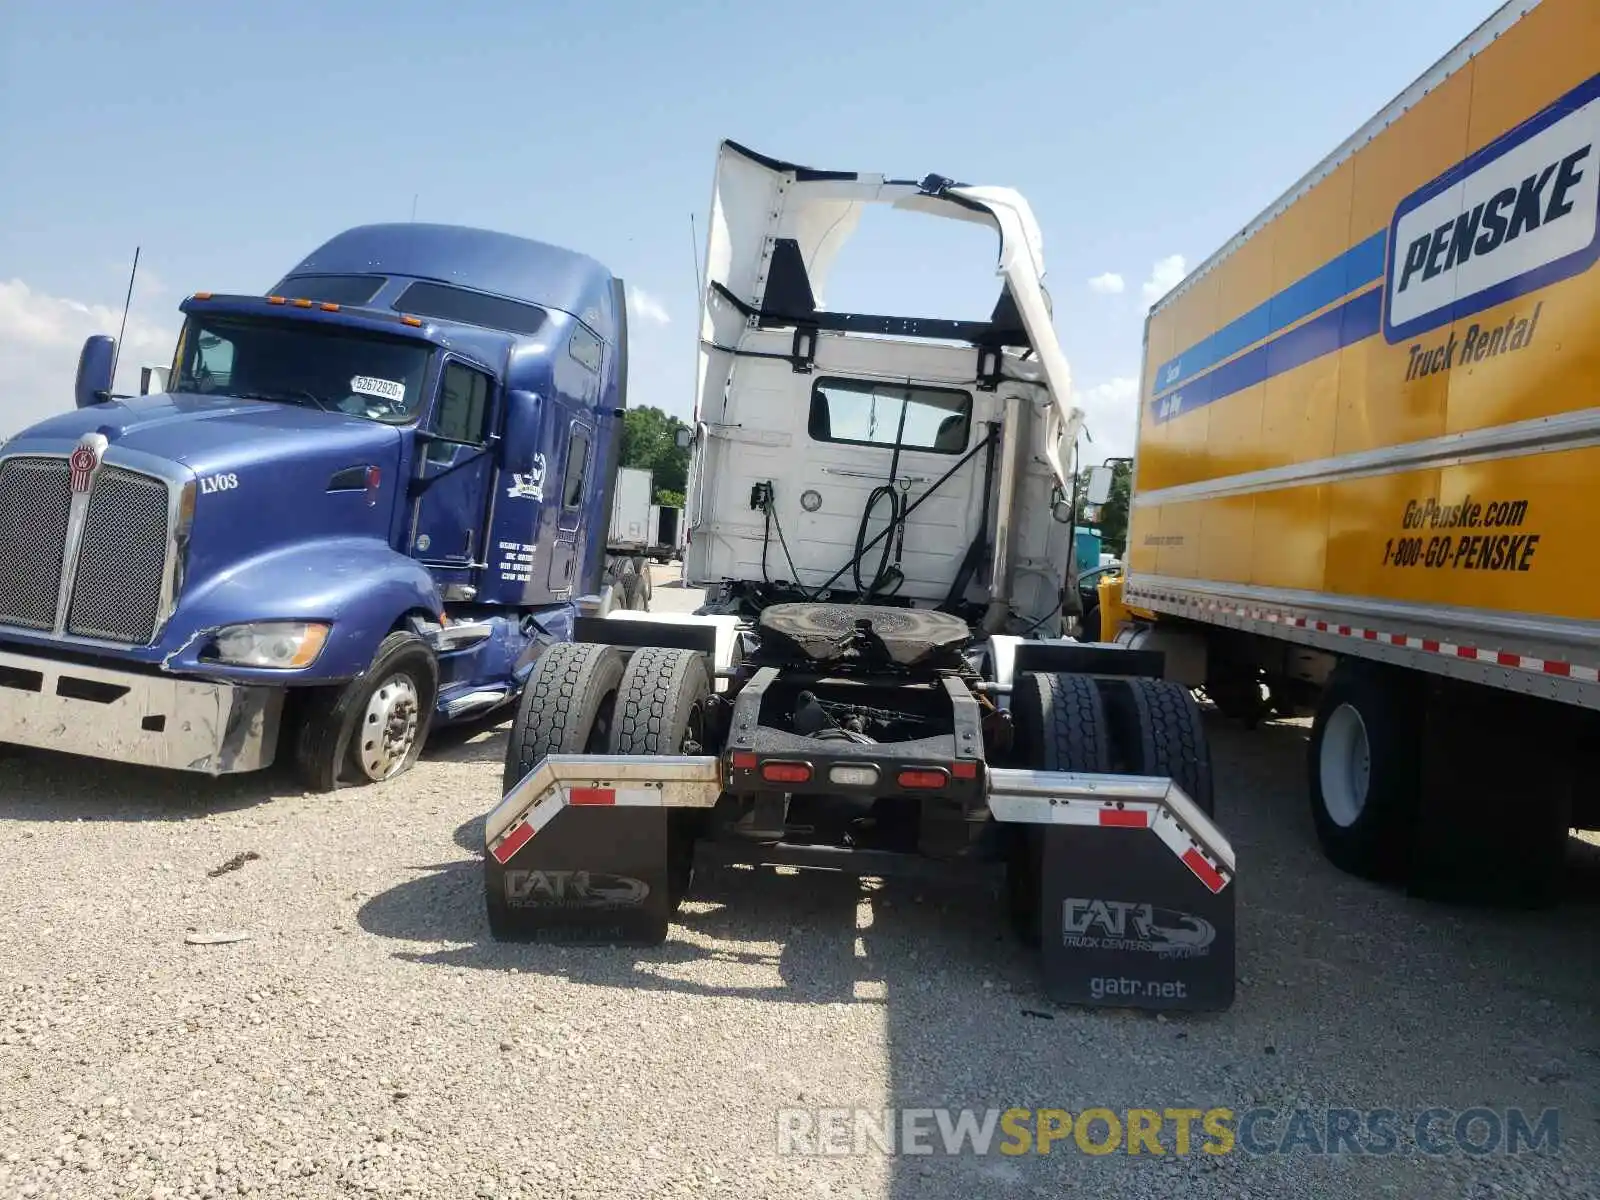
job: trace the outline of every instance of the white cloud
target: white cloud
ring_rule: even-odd
[[[1138,420],[1139,380],[1132,376],[1120,376],[1078,392],[1073,401],[1084,410],[1087,430],[1093,441],[1084,446],[1085,463],[1089,465],[1097,464],[1107,457],[1131,456],[1134,452]]]
[[[120,307],[92,304],[35,291],[20,279],[0,280],[0,438],[7,437],[40,420],[74,408],[73,388],[78,356],[85,338],[94,334],[117,335],[122,316]],[[178,323],[175,313],[169,324],[150,320],[141,315],[137,291],[119,356],[115,390],[123,395],[137,393],[140,366],[152,363],[168,364],[174,348]]]
[[[1091,290],[1097,293],[1107,295],[1121,294],[1125,289],[1125,280],[1119,273],[1107,272],[1089,279],[1088,285]]]
[[[670,323],[670,316],[662,303],[650,294],[635,286],[628,284],[627,295],[630,316],[654,323],[664,325]]]
[[[1151,276],[1143,285],[1143,295],[1147,304],[1154,304],[1180,283],[1187,274],[1185,258],[1180,254],[1174,254],[1157,261],[1153,266]]]

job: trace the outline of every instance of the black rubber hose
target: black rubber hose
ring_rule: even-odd
[[[890,560],[894,547],[893,536],[884,538],[880,562],[870,587],[862,580],[861,567],[868,548],[866,543],[869,526],[881,499],[886,496],[890,507],[888,532],[892,533],[895,523],[902,520],[898,490],[891,484],[885,484],[873,489],[865,506],[855,543],[855,554],[852,565],[854,578],[858,593],[863,597],[870,597],[886,586],[892,577],[900,574],[897,568],[890,568]]]

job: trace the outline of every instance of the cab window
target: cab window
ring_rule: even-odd
[[[843,379],[821,379],[813,387],[808,422],[808,434],[814,441],[891,448],[898,441],[903,448],[959,455],[968,448],[973,401],[966,391]]]

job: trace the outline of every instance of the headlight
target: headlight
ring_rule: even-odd
[[[232,666],[291,669],[306,667],[315,661],[325,642],[329,631],[328,624],[299,622],[262,622],[225,627],[214,637],[212,659]]]

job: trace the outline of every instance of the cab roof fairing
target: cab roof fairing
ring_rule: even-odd
[[[989,226],[1000,238],[997,272],[1010,289],[1053,401],[1047,422],[1043,451],[1061,486],[1071,489],[1070,470],[1061,457],[1061,446],[1074,447],[1085,420],[1082,410],[1071,404],[1071,371],[1056,335],[1042,281],[1045,272],[1041,230],[1027,200],[1011,188],[951,184],[932,175],[922,183],[857,172],[821,171],[773,159],[726,140],[719,149],[708,227],[699,355],[697,417],[725,392],[733,366],[730,358],[715,347],[737,347],[750,323],[745,313],[719,295],[712,284],[720,284],[752,309],[763,306],[775,242],[782,238],[796,241],[820,309],[837,254],[858,226],[863,206],[874,203]]]
[[[298,262],[283,278],[304,275],[376,275],[444,283],[564,312],[583,320],[601,339],[615,347],[620,334],[621,317],[613,310],[613,273],[593,257],[550,243],[475,227],[420,223],[386,223],[357,226],[335,235]]]

